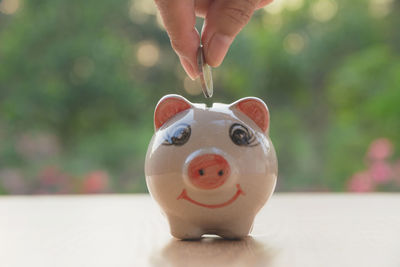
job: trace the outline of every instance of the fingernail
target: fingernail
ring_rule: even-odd
[[[183,67],[185,71],[192,80],[195,80],[197,78],[198,74],[195,70],[191,63],[185,58],[181,57],[180,60]]]
[[[213,67],[218,67],[222,62],[233,40],[233,38],[219,33],[215,33],[211,39],[206,52],[206,57],[207,63]]]

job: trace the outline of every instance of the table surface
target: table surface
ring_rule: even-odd
[[[0,197],[0,266],[12,267],[19,266],[61,267],[66,266],[111,266],[115,267],[154,266],[305,266],[359,266],[400,267],[400,194],[371,194],[361,195],[339,194],[275,194],[257,216],[252,235],[244,240],[236,241],[229,241],[210,236],[198,241],[179,241],[170,236],[167,223],[155,202],[147,195],[52,196]]]

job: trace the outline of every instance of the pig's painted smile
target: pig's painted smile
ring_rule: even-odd
[[[186,189],[183,189],[182,193],[179,195],[177,199],[184,199],[194,204],[202,207],[211,208],[220,208],[229,205],[235,201],[241,194],[245,195],[239,184],[236,184],[237,190],[235,194],[232,198],[225,202],[218,204],[205,204],[192,199],[187,194],[187,193]]]

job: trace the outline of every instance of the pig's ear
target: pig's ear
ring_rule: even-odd
[[[230,109],[239,111],[243,113],[248,117],[255,122],[255,124],[261,128],[265,132],[267,132],[269,127],[269,112],[267,107],[265,103],[261,99],[254,97],[247,97],[239,100],[235,102],[230,105]]]
[[[177,114],[183,111],[192,107],[193,107],[191,103],[183,97],[178,95],[176,95],[170,94],[172,95],[167,95],[162,98],[161,98],[156,107],[154,115],[154,121],[155,129],[157,130],[167,121],[173,117]]]

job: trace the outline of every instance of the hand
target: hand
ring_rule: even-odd
[[[256,9],[263,7],[273,0],[155,0],[170,39],[172,47],[179,57],[182,65],[189,76],[194,79],[199,75],[197,64],[197,52],[200,42],[200,37],[198,32],[195,28],[196,16],[205,18],[204,26],[202,30],[202,43],[204,47],[206,62],[213,67],[218,67],[222,62],[229,48],[235,37],[248,22]]]

